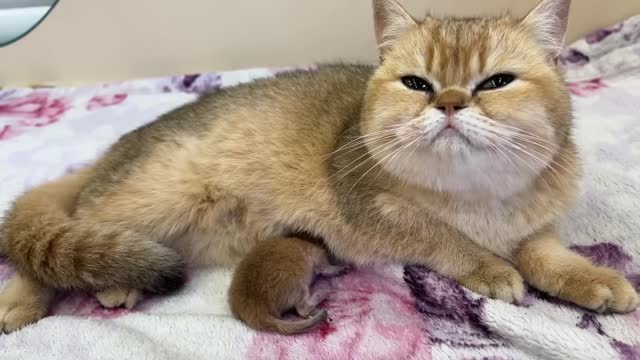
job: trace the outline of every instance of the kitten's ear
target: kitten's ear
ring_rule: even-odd
[[[537,7],[530,12],[522,21],[524,25],[530,27],[535,32],[539,42],[546,51],[551,59],[556,61],[562,50],[564,45],[564,41],[567,28],[568,18],[571,0],[542,0]]]
[[[381,55],[391,46],[396,39],[417,23],[405,9],[395,0],[373,0],[374,20],[374,25],[377,42]]]

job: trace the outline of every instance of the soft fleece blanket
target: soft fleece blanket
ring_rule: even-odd
[[[231,317],[225,300],[231,270],[193,271],[185,288],[174,296],[148,297],[133,311],[103,309],[89,293],[60,294],[47,318],[14,334],[0,336],[0,359],[414,359],[640,359],[640,311],[625,315],[597,315],[529,289],[524,306],[516,306],[483,298],[420,266],[383,266],[372,268],[361,268],[330,281],[334,289],[331,298],[322,305],[331,313],[334,321],[309,334],[293,337],[253,332]],[[640,289],[640,15],[617,25],[596,32],[570,46],[562,60],[574,99],[576,122],[575,135],[585,161],[585,175],[580,200],[561,226],[565,242],[594,261],[623,271]],[[273,70],[256,69],[247,71],[174,77],[77,88],[0,90],[0,211],[6,210],[11,200],[24,190],[95,160],[118,136],[154,119],[158,115],[196,98],[199,93],[273,74]],[[0,262],[0,283],[6,280],[13,271],[3,258]]]

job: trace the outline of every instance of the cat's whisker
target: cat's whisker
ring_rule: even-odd
[[[526,144],[535,145],[541,148],[546,151],[550,154],[553,154],[560,153],[561,149],[554,151],[553,150],[539,144],[538,144],[526,139],[521,139],[522,142]],[[573,175],[576,173],[575,172],[561,164],[556,160],[552,157],[548,161],[550,165],[556,165],[568,173]],[[532,147],[527,148],[533,152],[541,156],[545,156],[546,155]]]
[[[557,144],[545,139],[540,136],[525,130],[516,130],[504,129],[504,131],[510,136],[536,141],[541,147],[545,144],[549,146],[557,147]]]
[[[406,143],[406,144],[399,148],[388,154],[378,161],[359,177],[357,181],[355,182],[347,193],[347,195],[351,192],[360,181],[370,172],[375,168],[381,164],[387,159],[391,156],[394,156],[406,149],[408,147],[415,143],[416,141],[420,139],[420,136],[418,136],[413,140]]]
[[[371,142],[377,142],[389,140],[398,137],[394,134],[388,134],[376,138],[370,139],[363,139],[357,144],[355,144],[345,149],[341,149],[337,150],[325,156],[326,159],[332,155],[336,155],[336,160],[351,153],[367,147]]]
[[[353,142],[356,141],[369,138],[375,137],[382,134],[392,133],[395,130],[391,129],[383,129],[378,131],[363,135],[358,136],[354,138],[346,144],[342,146],[347,146]]]
[[[560,173],[555,169],[553,165],[554,163],[562,167],[561,165],[560,165],[551,158],[545,159],[540,157],[544,155],[530,148],[526,149],[511,142],[507,142],[506,144],[526,155],[533,160],[537,162],[541,165],[542,169],[548,169],[553,177],[557,179],[566,183]],[[565,168],[565,171],[569,171],[569,170]]]
[[[526,133],[524,134],[504,128],[510,126],[501,124],[496,128],[488,129],[480,127],[485,133],[488,132],[495,136],[499,137],[502,142],[510,144],[511,147],[514,147],[540,163],[545,168],[549,168],[553,176],[561,180],[562,176],[558,172],[554,165],[558,166],[571,175],[575,175],[575,171],[570,170],[561,164],[550,155],[562,153],[563,149],[558,147],[554,144],[544,139],[539,136],[521,129],[513,128]],[[520,141],[526,145],[534,145],[527,147],[528,151],[520,146],[513,143],[512,139]],[[540,142],[544,142],[553,145],[553,149]],[[548,153],[545,154],[532,146],[538,147]],[[562,159],[561,156],[556,158]]]
[[[367,162],[369,158],[374,156],[374,152],[376,154],[382,153],[394,147],[403,142],[403,139],[399,138],[397,140],[390,142],[385,143],[371,150],[360,156],[343,167],[330,177],[331,178],[335,176],[340,175],[338,180],[342,179],[355,170]],[[353,164],[358,162],[361,158],[366,158],[360,161],[360,163],[354,166],[345,173],[342,173],[345,171]]]
[[[470,113],[466,115],[477,120],[481,120],[483,122],[487,122],[492,123],[496,130],[502,131],[506,133],[506,135],[528,137],[545,143],[552,146],[556,146],[556,144],[545,139],[538,135],[526,130],[516,127],[502,123],[494,121],[487,117],[477,113]]]
[[[367,144],[367,141],[377,141],[382,140],[386,138],[392,137],[396,134],[394,130],[387,130],[376,133],[368,134],[368,136],[361,136],[354,139],[350,141],[336,150],[326,155],[322,158],[327,158],[331,156],[344,150],[350,149],[354,147],[358,148],[362,147]],[[345,155],[341,154],[340,156]]]
[[[339,170],[333,175],[331,177],[335,176],[344,171],[351,165],[367,155],[373,155],[378,150],[384,147],[385,148],[379,151],[383,152],[404,141],[402,134],[396,131],[401,128],[407,124],[397,124],[390,126],[386,129],[381,130],[381,132],[389,131],[393,133],[391,135],[387,134],[381,136],[377,138],[363,139],[361,140],[365,142],[360,146],[358,148],[366,147],[371,142],[383,141],[382,145],[380,145],[374,148],[369,150]],[[345,174],[340,177],[341,178],[347,175],[352,171],[356,169],[364,163],[367,159],[361,162],[361,163],[350,170]],[[389,139],[395,139],[395,141],[385,141]],[[346,155],[346,153],[338,156],[339,157]],[[357,150],[358,149],[353,149],[349,152]]]
[[[538,173],[548,166],[548,163],[538,157],[533,155],[512,142],[511,139],[503,134],[484,128],[478,127],[476,131],[480,132],[483,136],[492,141],[489,142],[490,146],[491,147],[501,153],[505,151],[518,160],[524,165],[528,167],[533,173]],[[527,154],[529,158],[537,162],[541,167],[541,169],[537,170],[527,161],[521,156],[516,153],[513,149],[517,149],[524,153],[523,156]],[[551,187],[546,179],[541,178],[550,192],[551,191]],[[514,162],[510,161],[513,166],[515,166]],[[510,159],[507,155],[505,159]]]
[[[394,161],[397,156],[402,152],[400,151],[399,151],[386,162],[390,163]],[[417,141],[421,139],[421,136],[417,136],[416,139],[415,139],[408,144],[407,147],[414,145]],[[377,179],[381,174],[384,169],[382,166],[380,170],[376,175],[374,179]],[[413,150],[411,152],[408,157],[409,158],[410,158],[418,147],[419,146],[414,146]]]
[[[539,170],[534,169],[534,167],[528,162],[514,151],[498,142],[496,145],[513,156],[520,160],[522,164],[526,165],[529,168],[535,173],[539,173]],[[540,178],[544,183],[547,188],[548,191],[551,192],[551,187],[548,182],[544,177],[540,177]],[[504,143],[508,144],[508,141]]]

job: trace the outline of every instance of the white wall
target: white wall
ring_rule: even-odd
[[[0,49],[0,85],[86,82],[262,66],[306,64],[316,61],[337,59],[374,61],[375,55],[371,16],[370,0],[96,0],[62,0],[40,27],[18,43]],[[574,0],[570,26],[570,39],[640,12],[640,0]],[[452,14],[463,15],[495,13],[509,9],[516,14],[524,14],[538,0],[402,0],[414,14],[419,15],[430,9],[436,14]]]

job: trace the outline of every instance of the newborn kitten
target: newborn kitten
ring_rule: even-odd
[[[556,65],[567,25],[569,0],[544,0],[525,17],[451,18],[430,17],[416,22],[395,0],[374,0],[374,24],[382,62],[378,67],[340,64],[321,66],[315,71],[286,74],[215,92],[160,117],[155,121],[123,136],[101,159],[78,175],[65,177],[29,191],[17,198],[2,224],[3,251],[18,270],[0,296],[0,327],[8,332],[35,321],[46,313],[49,288],[99,290],[98,299],[106,306],[133,306],[139,290],[163,292],[178,288],[185,266],[236,265],[258,242],[302,231],[322,239],[330,252],[345,262],[360,264],[385,263],[422,264],[480,294],[516,304],[524,298],[524,281],[547,293],[596,311],[627,312],[636,309],[639,299],[631,284],[615,270],[597,266],[562,245],[554,226],[576,198],[580,164],[571,135],[572,121],[570,96]]]
[[[321,247],[310,242],[295,238],[278,238],[258,243],[244,258],[236,268],[228,295],[229,304],[233,315],[255,330],[278,332],[282,334],[289,335],[306,332],[328,320],[327,311],[316,308],[328,295],[329,289],[325,287],[317,287],[311,294],[310,287],[316,275],[333,276],[342,272],[345,267],[330,264],[326,251]],[[299,320],[282,320],[282,314],[294,308],[296,313],[307,319]]]

